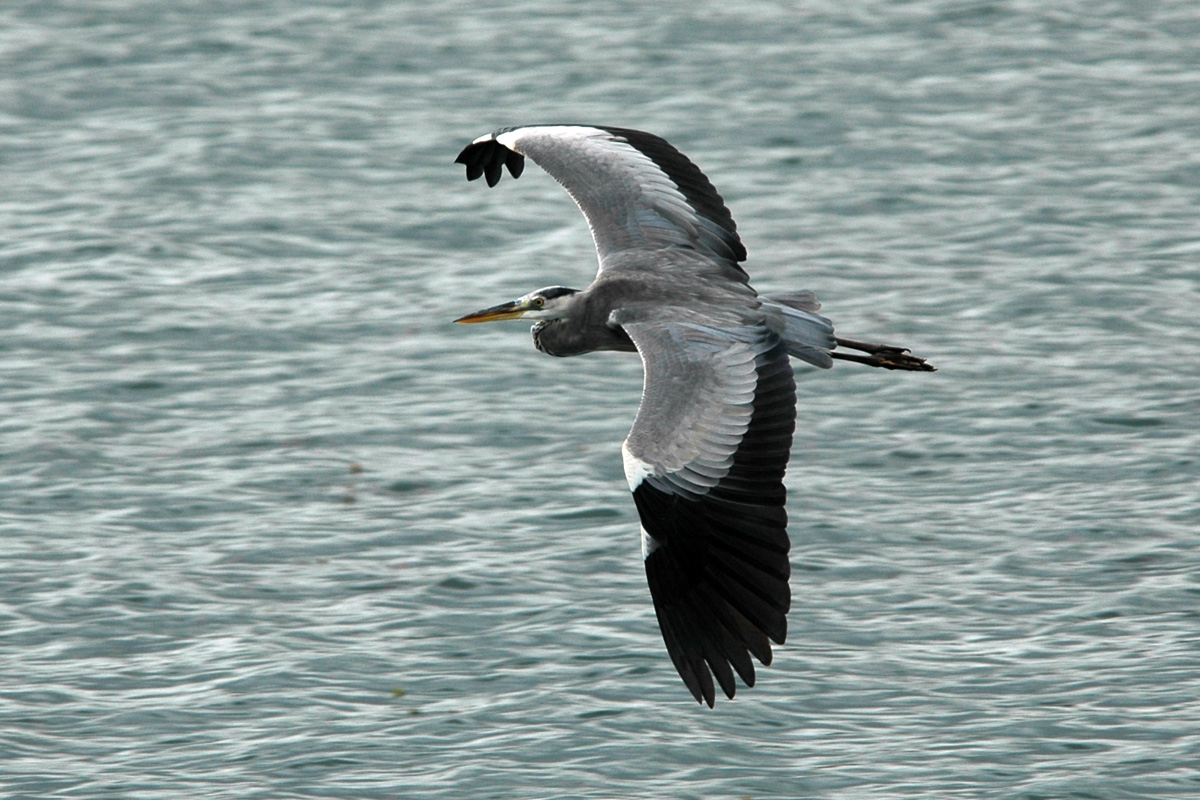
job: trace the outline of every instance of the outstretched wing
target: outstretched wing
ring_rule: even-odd
[[[601,270],[650,266],[641,260],[633,264],[617,255],[630,250],[692,249],[726,265],[730,277],[745,282],[745,273],[736,265],[747,257],[729,210],[712,184],[689,159],[660,137],[634,130],[602,126],[538,125],[504,128],[474,140],[455,159],[466,166],[468,180],[484,176],[491,187],[499,181],[505,165],[514,178],[520,175],[527,156],[564,186],[586,217],[598,252]]]
[[[755,683],[751,654],[766,666],[772,661],[769,639],[783,644],[790,601],[787,523],[784,478],[795,422],[795,386],[784,342],[764,326],[717,328],[694,322],[652,320],[622,324],[637,347],[644,363],[644,391],[636,419],[623,448],[626,474],[641,518],[645,567],[663,637],[674,665],[697,701],[715,705],[714,677],[728,698],[735,695],[734,670],[748,687]]]

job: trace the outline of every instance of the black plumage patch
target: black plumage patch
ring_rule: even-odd
[[[679,674],[699,702],[715,705],[714,677],[728,698],[735,695],[734,671],[748,687],[756,681],[750,654],[766,666],[772,662],[770,640],[782,644],[786,637],[786,615],[790,607],[790,567],[783,479],[788,459],[795,416],[794,381],[782,342],[757,359],[758,376],[752,417],[728,475],[704,495],[689,497],[671,492],[648,478],[633,493],[643,527],[658,546],[646,557],[645,568],[665,644]]]
[[[524,167],[524,156],[505,147],[494,139],[470,143],[456,156],[455,163],[465,164],[467,179],[473,181],[484,175],[489,187],[495,186],[500,179],[503,167],[507,166],[509,172],[514,179],[522,174]]]

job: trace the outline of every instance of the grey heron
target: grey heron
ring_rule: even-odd
[[[641,402],[622,451],[625,472],[641,522],[642,557],[660,629],[673,664],[697,702],[715,705],[714,678],[729,699],[735,696],[734,671],[749,688],[756,681],[752,655],[766,667],[772,662],[771,642],[784,643],[791,593],[784,478],[797,414],[791,356],[825,369],[837,358],[889,369],[933,371],[935,367],[901,347],[839,339],[811,291],[757,295],[741,265],[747,254],[723,198],[694,163],[660,137],[640,131],[606,126],[537,125],[504,128],[473,140],[457,157],[471,181],[483,176],[494,187],[505,168],[517,179],[528,156],[565,187],[587,219],[599,258],[599,274],[585,291],[555,285],[457,319],[460,324],[529,318],[536,349],[553,356],[570,356],[602,350],[638,352],[645,368]]]

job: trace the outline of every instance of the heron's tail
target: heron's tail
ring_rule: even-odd
[[[813,292],[805,290],[761,296],[763,311],[782,322],[781,334],[789,355],[821,368],[829,369],[833,363],[831,353],[837,346],[833,325],[830,320],[816,313],[821,307]]]
[[[921,371],[936,371],[935,367],[923,358],[912,355],[908,349],[890,345],[860,342],[835,336],[832,321],[816,313],[821,307],[813,292],[807,290],[761,296],[763,309],[769,316],[781,321],[781,334],[789,355],[822,368],[831,368],[834,358],[892,370]],[[838,347],[858,352],[834,352]]]

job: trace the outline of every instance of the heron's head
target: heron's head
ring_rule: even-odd
[[[477,323],[494,321],[519,319],[550,320],[564,319],[569,316],[568,311],[572,298],[580,290],[557,286],[537,290],[515,300],[463,316],[454,321],[460,323]]]

